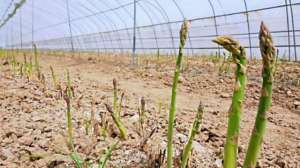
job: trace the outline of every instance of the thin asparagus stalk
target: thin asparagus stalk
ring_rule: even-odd
[[[53,81],[53,83],[56,90],[58,87],[56,76],[54,70],[52,66],[50,66],[51,73]]]
[[[235,85],[232,99],[232,103],[229,110],[229,114],[226,143],[224,150],[224,168],[236,168],[237,166],[236,164],[238,148],[238,144],[240,124],[240,116],[243,110],[242,105],[244,99],[246,83],[247,79],[246,74],[246,57],[244,49],[238,42],[234,40],[230,37],[223,36],[218,38],[213,41],[222,46],[227,50],[232,53],[233,61],[237,66],[235,74]]]
[[[157,57],[156,60],[156,69],[157,71],[159,67],[160,57],[160,52],[158,48],[156,56]]]
[[[13,51],[12,52],[12,62],[13,74],[16,75],[16,68],[17,64],[16,57]]]
[[[26,54],[24,52],[23,54],[23,61],[24,59],[23,66],[23,76],[26,72],[27,74],[27,65],[28,67],[27,62]]]
[[[85,129],[85,134],[88,135],[89,133],[89,129],[91,124],[91,120],[87,119],[89,118],[84,118],[84,123],[83,121]]]
[[[263,137],[265,132],[267,120],[266,113],[269,109],[271,105],[272,97],[272,86],[274,74],[275,66],[275,49],[273,43],[272,37],[268,29],[262,21],[259,36],[260,44],[260,48],[263,61],[263,67],[262,74],[263,80],[260,99],[259,103],[258,110],[256,117],[255,125],[253,129],[247,152],[245,162],[244,160],[243,168],[251,168],[256,166],[257,157],[258,157],[261,146],[263,142]]]
[[[29,63],[28,67],[29,65],[28,72],[30,78],[32,75],[33,69],[33,65],[32,58],[30,55]]]
[[[199,132],[201,122],[203,114],[203,106],[201,102],[200,102],[194,122],[192,128],[190,132],[190,135],[188,141],[185,146],[183,151],[181,163],[181,168],[186,168],[189,157],[191,153],[193,141],[197,132]]]
[[[101,115],[101,131],[100,135],[102,135],[105,139],[107,135],[108,123],[107,116],[107,112],[105,111],[103,115]]]
[[[107,161],[110,157],[112,153],[112,152],[117,146],[119,142],[120,141],[117,141],[109,147],[106,151],[105,153],[100,159],[98,168],[104,168],[106,167],[106,163]]]
[[[99,131],[99,125],[95,117],[96,109],[96,102],[95,97],[92,98],[91,107],[91,116],[90,121],[91,125],[93,128],[93,134],[94,136],[92,137],[96,137],[100,132]]]
[[[116,117],[120,118],[119,117],[118,110],[117,111],[118,105],[117,104],[118,100],[117,91],[117,80],[115,79],[113,79],[113,110],[116,114],[117,112]]]
[[[22,76],[23,78],[23,64],[21,63],[19,69],[21,78]]]
[[[65,100],[67,105],[67,125],[68,131],[67,129],[68,135],[68,144],[69,146],[72,150],[71,158],[75,163],[77,168],[81,168],[84,162],[78,155],[75,149],[73,139],[73,127],[72,120],[71,107],[72,91],[71,86],[71,82],[69,72],[67,69],[67,86],[66,93],[64,97]]]
[[[104,140],[107,136],[108,122],[108,121],[103,120],[106,122],[101,123],[101,127],[102,125],[100,135],[102,135],[104,138]]]
[[[38,53],[36,44],[33,44],[34,52],[35,62],[34,67],[35,65],[35,69],[37,72],[37,76],[39,80],[41,78],[40,67],[38,57]]]
[[[67,91],[68,97],[72,98],[73,97],[73,93],[71,83],[69,72],[67,69]]]
[[[121,118],[122,105],[125,94],[126,93],[122,92],[119,103],[118,108],[119,106],[118,110],[118,114]]]
[[[96,121],[95,116],[95,110],[96,112],[95,107],[95,99],[93,96],[91,103],[91,114],[90,119],[92,127],[94,127]]]
[[[140,122],[141,130],[141,134],[144,138],[144,127],[145,113],[145,100],[143,96],[140,101],[139,115],[140,119],[139,118]]]
[[[0,58],[1,60],[4,55],[3,49],[0,49]]]
[[[126,138],[127,140],[127,134],[126,129],[120,119],[121,118],[116,117],[114,112],[111,107],[112,106],[110,106],[107,104],[105,104],[107,110],[111,115],[114,121],[120,132],[120,137],[125,140]]]
[[[71,83],[68,69],[67,72],[67,88],[66,92],[65,99],[67,106],[67,119],[68,135],[68,143],[71,148],[74,148],[73,143],[73,128],[71,112],[71,97],[72,99],[71,92]]]
[[[172,168],[173,166],[173,130],[175,117],[176,105],[176,93],[178,81],[180,73],[182,59],[183,55],[183,51],[188,34],[189,22],[190,21],[185,20],[181,27],[180,34],[180,40],[179,51],[176,63],[176,68],[174,73],[172,90],[171,103],[171,105],[169,113],[168,135],[167,154],[167,166],[168,168]]]

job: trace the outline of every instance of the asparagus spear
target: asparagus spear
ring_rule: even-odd
[[[54,70],[52,66],[50,66],[51,76],[52,74],[53,83],[56,90],[58,87],[56,76]]]
[[[256,161],[259,154],[260,149],[263,142],[263,137],[265,132],[267,119],[266,117],[266,113],[269,109],[271,105],[272,93],[272,88],[273,78],[275,67],[275,49],[273,43],[272,37],[268,29],[262,21],[259,36],[260,44],[260,48],[263,61],[263,67],[262,74],[263,80],[260,99],[259,103],[258,110],[256,117],[255,125],[253,129],[246,156],[244,163],[243,168],[251,168],[256,166]]]
[[[41,77],[40,66],[39,64],[38,53],[36,44],[33,44],[34,54],[35,62],[34,67],[35,65],[35,69],[37,72],[37,76],[40,81]]]
[[[107,110],[111,115],[113,119],[113,120],[118,128],[120,132],[120,137],[125,140],[126,138],[127,140],[127,133],[126,129],[120,119],[120,118],[117,117],[115,113],[112,109],[111,106],[110,106],[107,104],[105,104]]]
[[[139,117],[140,125],[141,131],[140,129],[142,137],[144,137],[144,130],[145,114],[145,102],[146,104],[144,97],[142,97],[140,101],[140,106],[138,112],[139,110]]]
[[[118,107],[117,103],[118,99],[117,92],[117,81],[114,77],[113,82],[113,110],[117,118],[119,118],[120,117],[117,109]]]
[[[176,93],[178,81],[180,73],[182,59],[183,55],[183,51],[184,47],[188,34],[189,21],[184,21],[184,23],[182,25],[180,32],[180,38],[179,53],[177,59],[175,72],[174,73],[172,90],[171,105],[169,115],[168,134],[167,154],[167,166],[168,168],[172,168],[173,156],[173,146],[172,142],[173,138],[173,131],[175,115],[176,107]]]
[[[181,168],[186,168],[187,164],[192,148],[193,141],[196,134],[199,131],[202,118],[203,114],[203,106],[201,102],[200,101],[197,112],[196,117],[193,124],[188,141],[184,148],[181,163]]]
[[[235,74],[235,85],[232,99],[232,103],[229,111],[229,115],[226,142],[224,152],[224,168],[236,168],[237,152],[238,148],[238,144],[240,121],[240,116],[243,110],[242,105],[244,99],[246,83],[247,79],[246,74],[246,57],[245,52],[243,47],[241,47],[239,43],[231,38],[232,37],[223,36],[217,38],[214,42],[222,46],[227,50],[232,53],[233,61],[237,66]]]
[[[71,105],[71,97],[72,99],[71,92],[71,82],[69,72],[67,69],[67,85],[66,94],[64,98],[66,102],[67,106],[67,120],[68,136],[68,144],[72,149],[74,148],[73,139],[73,126],[72,122]]]

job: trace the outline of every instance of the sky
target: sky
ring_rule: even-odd
[[[71,24],[71,31],[73,36],[102,32],[109,32],[126,28],[131,28],[133,25],[133,0],[28,0],[25,4],[9,22],[5,26],[0,29],[0,46],[4,46],[7,44],[19,44],[22,38],[23,43],[30,43],[34,38],[34,41],[42,41],[52,39],[56,39],[70,36],[70,28],[68,23],[67,6],[67,1],[69,4],[69,9]],[[208,0],[137,0],[137,26],[142,26],[183,20],[183,18],[192,19],[208,17],[213,15],[213,11]],[[260,21],[263,20],[268,23],[274,31],[287,30],[286,21],[285,8],[277,10],[272,10],[265,12],[253,12],[250,16],[251,27],[252,32],[256,32]],[[220,34],[228,34],[233,32],[246,32],[247,28],[244,23],[239,25],[233,23],[240,22],[245,22],[246,16],[239,15],[222,18],[218,18],[217,22]],[[237,12],[245,11],[244,0],[210,0],[214,8],[216,15],[220,15]],[[248,8],[248,10],[252,10],[274,6],[283,5],[286,0],[246,0]],[[212,26],[213,22],[211,20],[197,21],[191,25],[195,27],[191,33],[195,35],[199,33],[200,27],[202,27],[203,34],[212,34],[214,29]],[[0,24],[3,20],[13,9],[13,4],[21,0],[0,0]],[[167,25],[157,26],[158,36],[164,36],[168,33],[169,37],[174,35],[180,26],[180,24],[173,24],[170,29]],[[298,31],[300,28],[300,24],[298,20],[300,20],[300,5],[294,7],[295,26]],[[146,36],[153,37],[154,31],[146,28],[140,30],[140,36]],[[117,33],[121,40],[128,36],[123,35],[131,36],[131,32],[122,31]],[[89,40],[80,39],[81,41],[80,45],[87,45]],[[103,34],[102,41],[108,40],[108,35]],[[128,38],[124,40],[125,45],[132,40]],[[161,46],[168,45],[163,43],[170,43],[170,41],[161,42]],[[300,3],[300,0],[290,0],[294,3]],[[198,46],[202,45],[200,41],[196,42],[196,38],[194,39]],[[287,39],[281,39],[282,43],[286,43]],[[32,36],[32,28],[35,30]],[[150,41],[144,43],[155,43]],[[116,33],[109,36],[116,36]],[[300,40],[296,39],[299,45]],[[111,42],[110,45],[116,45]],[[129,43],[127,48],[131,47]],[[296,32],[298,36],[300,32]]]

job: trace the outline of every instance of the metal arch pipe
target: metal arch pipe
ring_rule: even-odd
[[[70,41],[69,36],[65,37],[60,41],[64,41],[61,43],[64,44],[65,47],[64,50],[67,51],[69,50],[69,39]],[[59,45],[60,42],[58,38],[56,41],[54,40],[53,44],[57,44],[58,43]],[[58,51],[59,49],[61,47],[58,47]],[[76,40],[79,41],[78,39]],[[81,42],[77,42],[79,43]]]
[[[178,10],[183,18],[185,18],[185,16],[182,10],[178,4],[176,0],[172,0]]]
[[[31,24],[32,28],[31,26],[32,30],[32,35],[31,33],[32,37],[32,45],[33,47],[34,41],[34,0],[32,0],[32,5],[31,3],[32,7],[32,14],[31,12],[32,16],[32,26]],[[34,48],[32,48],[32,49],[33,49]]]
[[[123,47],[120,35],[116,25],[114,21],[104,13],[103,15],[104,15],[113,26],[114,27],[113,32],[115,32],[117,34],[119,42],[120,51],[123,51]]]
[[[102,41],[104,49],[104,52],[107,53],[107,50],[104,38],[103,34],[100,32],[98,33],[96,34],[98,34],[102,37],[99,37],[103,40]],[[98,48],[99,50],[99,47]]]
[[[117,11],[113,12],[119,19],[123,24],[126,28],[127,26],[126,22],[125,22]],[[111,8],[110,5],[107,5],[109,4],[102,1],[100,2],[105,5],[109,8]],[[128,39],[130,39],[130,34],[128,29],[126,29],[126,34],[127,32]]]
[[[128,16],[132,19],[134,19],[134,18],[126,8],[122,8],[125,12],[125,14],[126,12]],[[143,39],[141,38],[139,40],[142,47],[143,49],[144,44],[143,43]],[[140,30],[141,29],[137,29],[137,34],[141,37],[142,37]],[[120,5],[120,1],[119,0],[115,0],[119,3]],[[137,4],[139,1],[141,0],[137,0]],[[130,38],[131,40],[131,37]]]
[[[82,49],[86,46],[82,45],[84,46],[81,45],[81,40],[80,39],[76,37],[75,40],[76,40],[78,45],[77,49],[80,51],[80,49]],[[80,33],[85,31],[83,29],[85,28],[81,27],[75,26],[77,30],[78,30]],[[70,42],[68,42],[69,38],[68,36],[64,38],[65,40],[64,41],[66,44]],[[71,5],[69,6],[70,10],[72,10],[72,6]],[[70,17],[70,22],[71,24],[72,20]],[[57,5],[61,7],[63,5]],[[68,47],[65,48],[68,49]],[[76,9],[75,11],[77,11]]]
[[[137,22],[136,18],[137,20],[136,14],[137,16],[137,8],[136,10],[137,5],[137,1],[135,0],[134,1],[134,12],[133,27],[133,38],[132,53],[132,59],[131,63],[132,65],[136,65],[136,62],[138,65],[138,61],[135,59],[137,59],[136,56],[136,32]]]
[[[291,19],[292,23],[291,21],[292,27],[293,36],[294,48],[294,58],[296,62],[297,60],[297,52],[296,41],[295,26],[294,19],[293,4],[291,1],[292,0],[289,0],[289,3],[291,15]]]
[[[65,8],[62,6],[66,5],[61,2],[63,1],[60,1],[54,4],[58,5],[56,6],[62,10],[60,11],[65,11]],[[75,29],[79,31],[80,32],[84,32],[81,27],[72,27],[73,30],[75,30]],[[79,45],[80,43],[79,39],[76,38],[73,40],[73,44],[75,44],[74,42],[75,42],[76,40]],[[68,46],[66,45],[68,43],[67,38],[68,37],[64,37],[64,42],[65,42],[67,43],[64,45]],[[69,4],[69,9],[72,10],[72,6],[70,5]],[[64,24],[68,24],[68,20],[67,22],[63,23]],[[70,17],[70,22],[71,24],[72,20]],[[61,24],[59,24],[54,25],[57,26]],[[47,27],[49,28],[53,27],[51,26]],[[36,32],[40,30],[38,29],[39,30],[35,30]],[[68,49],[68,47],[64,47],[67,49]],[[75,45],[74,46],[74,51],[75,49]],[[41,30],[42,30],[44,29],[39,29]],[[44,13],[44,10],[43,11]]]
[[[98,26],[99,25],[95,23],[98,23],[99,20],[101,23],[105,28],[105,30],[109,30],[107,27],[106,23],[104,22],[100,19],[96,20],[95,21],[95,22],[93,22],[96,27],[98,28]],[[99,29],[98,30],[98,34],[102,37],[101,38],[105,52],[107,52],[107,47],[106,49],[105,41],[103,35]],[[84,6],[85,9],[91,12],[93,12],[92,10],[88,8],[83,4],[80,5]],[[109,39],[112,45],[113,45],[113,43],[110,35],[109,38]],[[97,45],[99,46],[97,38],[96,37]],[[91,4],[91,2],[87,1],[88,2]]]
[[[183,18],[184,21],[186,18],[182,10],[178,4],[176,0],[172,0],[176,7],[180,13],[182,18]],[[194,55],[193,48],[192,50],[193,47],[191,39],[189,34],[191,33],[188,31],[188,39],[191,50],[192,55]]]
[[[285,6],[286,14],[287,24],[287,28],[288,42],[288,47],[289,45],[288,50],[288,58],[290,62],[291,60],[291,54],[290,39],[290,28],[289,17],[288,4],[288,0],[285,0]]]
[[[250,58],[251,60],[253,55],[252,48],[251,33],[250,26],[249,16],[248,7],[246,0],[243,0],[246,14],[247,27],[248,35],[249,48],[250,54]]]
[[[216,14],[215,9],[211,1],[212,0],[208,0],[209,3],[212,11],[213,13],[213,18],[214,22],[215,32],[216,36],[219,36],[217,25]],[[220,48],[218,45],[218,55],[220,58]]]
[[[168,24],[169,29],[171,36],[172,44],[174,49],[174,53],[176,56],[176,52],[177,52],[175,48],[176,45],[175,44],[173,33],[172,29],[171,24]],[[165,15],[167,19],[167,22],[170,23],[170,21],[169,17],[167,13],[160,4],[157,0],[154,0],[155,2],[161,10]]]
[[[110,24],[113,31],[114,32],[116,32],[118,39],[119,43],[120,51],[123,51],[122,47],[123,49],[123,46],[121,40],[121,38],[116,25],[115,21],[106,15],[106,12],[102,12],[98,14],[102,14]],[[111,12],[112,10],[111,11],[109,10],[108,12]],[[108,35],[111,37],[111,34]],[[113,42],[112,38],[111,41],[112,42]],[[101,3],[103,3],[102,1]],[[113,43],[112,44],[113,46]]]
[[[107,52],[107,49],[105,43],[106,43],[104,39],[104,35],[103,32],[98,32],[101,36],[103,43],[105,46],[105,52]],[[110,30],[106,24],[106,22],[105,22],[101,19],[99,19],[95,22],[99,21],[103,24],[101,25],[104,25],[105,28],[108,32]],[[108,36],[107,36],[112,46],[113,46],[113,41],[110,33],[109,32]],[[95,5],[91,3],[93,2],[88,1],[88,2],[94,6]]]
[[[151,16],[147,10],[146,10],[142,4],[138,3],[137,3],[142,9],[145,13],[149,19],[152,25],[154,24],[153,20]],[[157,49],[159,49],[158,41],[157,37],[157,33],[154,25],[153,28],[152,28],[154,36]]]
[[[87,7],[79,1],[80,5],[81,6],[87,11],[92,12],[90,13],[94,12],[89,8]],[[98,25],[96,23],[98,22],[94,22],[92,19],[94,18],[92,18],[90,19],[93,24],[97,29],[99,32]],[[94,37],[95,42],[98,47],[99,45],[98,39]],[[87,37],[85,37],[85,35],[79,37],[80,39],[80,37],[84,39],[90,36],[92,35],[87,35]]]
[[[156,12],[153,12],[152,8],[148,8],[148,10],[151,12],[149,13],[146,9],[145,12],[147,11],[147,12],[152,19],[153,21],[153,23],[151,27],[153,27],[153,31],[154,30],[156,35],[154,35],[154,37],[157,42],[158,43],[158,41],[159,37],[158,39],[156,28],[158,25],[156,24],[155,23],[153,19],[150,14],[150,13],[153,14],[158,21],[160,20],[158,16],[157,17]],[[159,45],[157,43],[157,49],[159,50],[160,49]],[[148,28],[149,28],[149,26],[145,26]],[[143,8],[145,8],[144,5]],[[142,7],[142,4],[141,5]]]
[[[112,20],[109,20],[111,19],[106,16],[105,17],[108,18],[105,20],[107,20],[112,24],[110,24],[113,30],[115,29],[112,27],[116,27]],[[109,34],[109,37],[112,44],[113,44],[112,41],[111,34]],[[72,19],[72,21],[79,20],[77,19]],[[104,12],[100,12],[99,14],[104,14]],[[94,16],[94,12],[92,15],[87,15],[90,16]],[[99,20],[103,23],[105,23],[101,21],[103,20]],[[77,38],[76,38],[76,39],[80,40]],[[80,18],[82,18],[81,16]]]
[[[172,44],[172,48],[174,48],[174,55],[176,52],[175,44],[174,40],[174,37],[172,31],[172,29],[169,23],[170,23],[170,20],[167,14],[158,2],[155,0],[153,1],[157,4],[155,5],[147,0],[144,1],[146,2],[157,10],[159,11],[162,16],[166,21],[166,23],[168,26],[169,31],[171,38]]]
[[[70,32],[71,47],[72,53],[74,56],[74,50],[73,37],[72,26],[70,20],[70,13],[69,4],[69,0],[66,0],[67,15],[68,20],[69,34]]]
[[[1,18],[1,22],[5,20],[5,16],[8,12],[9,10],[13,5],[14,0],[11,0],[8,5],[8,6],[3,13],[2,17]]]
[[[22,14],[22,10],[21,8],[19,12],[21,13],[19,13],[20,21],[20,47],[22,51],[23,48],[23,23]]]
[[[32,27],[30,26],[32,26],[31,23],[25,22],[21,25],[24,27],[29,29],[31,30],[22,34],[26,35],[30,34],[31,36],[32,31]],[[39,8],[38,8],[35,6],[34,8],[39,10],[43,12],[41,14],[45,14],[46,17],[46,13],[50,15],[56,15],[48,11],[43,10]],[[31,5],[27,6],[30,7],[32,10],[32,6]],[[26,25],[27,23],[31,25],[29,26],[28,24],[28,26]],[[37,32],[36,28],[35,31],[36,32]],[[62,10],[64,10],[63,7]],[[36,9],[35,11],[37,12]],[[38,15],[40,16],[40,14]]]
[[[14,32],[13,34],[14,30],[13,27],[14,29],[13,22],[15,20],[12,19],[9,25],[10,25],[10,29],[9,27],[10,31],[10,45],[11,49],[13,49],[14,39],[14,34],[13,36]]]
[[[113,20],[105,14],[107,13],[105,12],[110,12],[117,9],[122,8],[124,8],[126,6],[131,4],[132,3],[127,3],[129,4],[122,5],[118,7],[109,9],[105,11],[102,11],[94,13],[90,15],[84,17],[88,17],[99,14],[103,14],[110,23],[112,26],[113,33],[114,31],[117,35],[119,39],[119,46],[122,51],[123,49],[122,44],[119,32],[118,31],[117,27],[114,21],[115,20]],[[78,18],[76,19],[82,19],[80,18],[82,17]]]
[[[106,23],[104,22],[100,19],[98,20],[101,22],[102,22],[106,29],[109,30],[107,27]],[[83,41],[79,39],[81,38],[79,37],[76,38],[76,39],[80,45],[81,42],[79,41]],[[112,45],[113,43],[112,44],[112,39],[109,33],[109,38],[111,42]],[[79,31],[79,32],[83,32],[81,29],[81,27]],[[75,21],[79,19],[74,20],[73,18],[71,21]],[[57,25],[61,24],[60,22],[59,24],[55,24]],[[112,25],[111,27],[113,28]],[[75,11],[77,11],[76,9]]]
[[[146,7],[141,4],[140,3],[141,7],[142,5],[145,10],[145,13],[147,10],[147,13],[151,16],[150,14],[154,15],[154,17],[155,18],[151,17],[153,21],[153,25],[152,23],[153,26],[157,26],[157,23],[156,25],[154,19],[156,19],[158,21],[160,21],[159,17],[155,14],[157,14],[157,12],[155,12],[151,9],[153,8],[148,8],[146,11]]]
[[[84,37],[84,35],[81,35],[77,36],[77,41],[78,39],[79,43],[82,43],[84,47],[83,50],[85,50],[90,47],[86,46],[89,45],[84,42],[85,35]],[[89,11],[89,9],[87,9],[83,4],[79,4],[85,9],[84,11],[83,9],[79,8],[74,8],[77,13],[78,9],[82,10],[82,13],[86,13],[86,12],[85,10],[87,10]],[[92,22],[91,24],[95,26],[97,28],[98,28],[97,24],[94,24],[98,22]],[[79,27],[81,26],[76,26]],[[90,12],[92,12],[91,10]],[[88,23],[90,23],[89,21]],[[85,24],[84,26],[86,26]],[[86,29],[88,29],[87,27]],[[98,41],[97,42],[98,44]]]
[[[116,27],[115,23],[108,17],[107,16],[105,13],[101,13],[99,14],[103,14],[106,19],[107,20],[109,20],[107,21],[111,24],[109,24],[112,30],[115,30],[113,31],[117,30]],[[110,42],[111,40],[111,45],[113,45],[113,41],[111,35],[112,34],[109,34]],[[106,23],[101,20],[101,19],[100,20],[102,23]],[[75,21],[77,20],[72,20]],[[84,47],[87,48],[89,47]],[[103,24],[105,25],[107,24]]]
[[[104,45],[106,43],[104,39],[104,36],[102,32],[99,32],[99,34],[101,34],[102,40]],[[109,38],[109,41],[110,41],[111,45],[113,45],[113,41],[111,35],[109,34],[108,38]],[[103,23],[103,25],[105,25],[106,28],[106,23],[104,22],[100,18],[99,21]],[[105,50],[107,52],[107,48],[105,47]],[[107,30],[109,30],[107,29]],[[106,46],[106,45],[105,45]]]

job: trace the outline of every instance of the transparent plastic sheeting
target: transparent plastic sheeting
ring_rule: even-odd
[[[4,48],[19,48],[28,49],[32,47],[32,43],[36,43],[39,49],[66,50],[108,52],[132,52],[133,45],[134,3],[137,11],[136,19],[137,23],[136,32],[136,52],[143,54],[153,54],[159,52],[163,54],[174,54],[178,48],[179,38],[178,34],[181,23],[185,19],[191,20],[191,27],[185,53],[189,55],[203,55],[212,54],[223,55],[224,51],[210,41],[219,35],[230,35],[237,39],[246,47],[249,57],[259,57],[258,36],[260,22],[264,21],[272,32],[280,57],[290,60],[299,60],[300,46],[300,0],[271,0],[265,1],[257,0],[145,0],[42,0],[28,0],[0,30],[0,46]],[[0,25],[8,17],[15,6],[21,0],[0,0]]]

